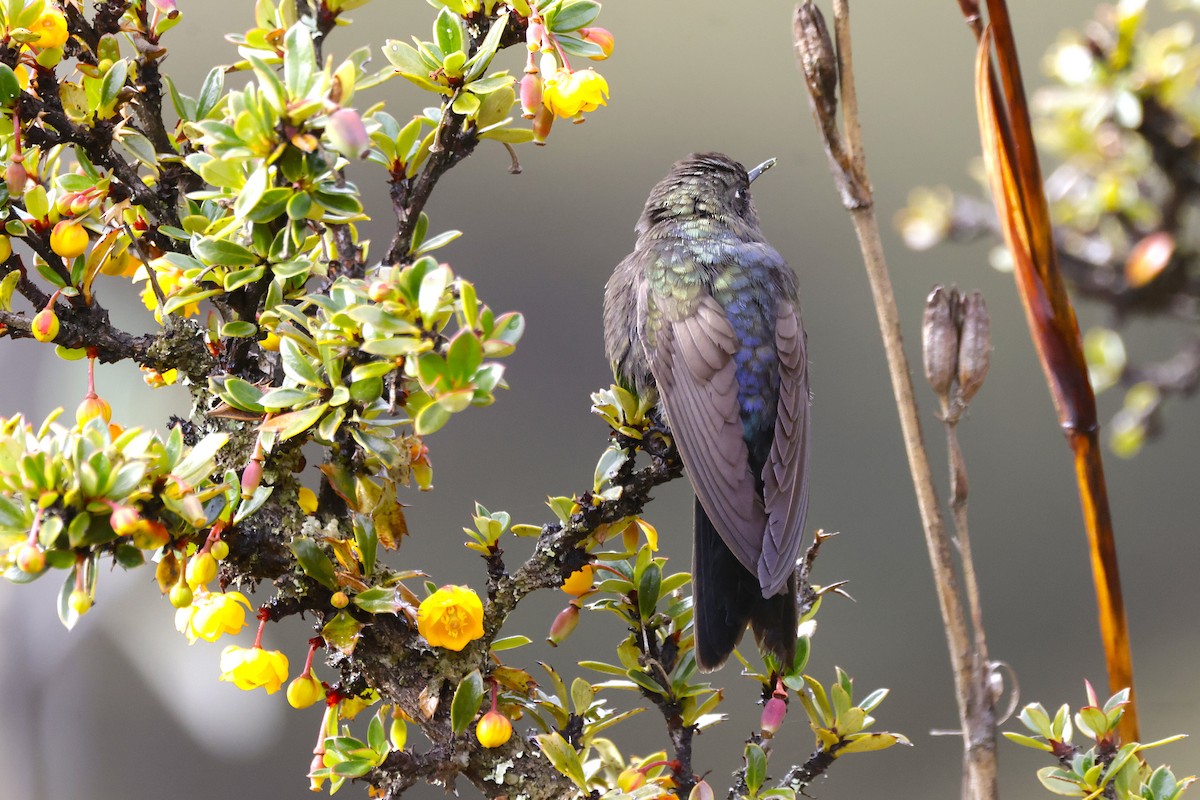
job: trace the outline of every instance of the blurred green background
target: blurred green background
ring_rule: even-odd
[[[904,732],[916,745],[839,761],[813,792],[824,799],[954,797],[960,788],[960,741],[929,734],[956,724],[945,645],[869,293],[852,231],[833,190],[790,51],[791,0],[611,0],[598,21],[616,34],[616,54],[598,67],[609,80],[613,98],[582,127],[558,123],[547,148],[521,147],[524,174],[511,176],[503,148],[488,145],[444,178],[430,206],[431,232],[459,227],[467,235],[441,253],[493,308],[526,313],[527,336],[507,364],[510,388],[491,409],[471,409],[430,439],[437,491],[405,495],[412,534],[390,563],[427,569],[437,582],[483,583],[482,564],[461,545],[474,500],[526,523],[547,520],[544,498],[587,489],[607,428],[588,413],[590,391],[610,383],[601,343],[601,296],[609,271],[632,247],[632,229],[649,188],[689,151],[721,150],[750,165],[776,155],[780,164],[754,188],[764,230],[801,277],[814,397],[811,526],[842,533],[821,552],[815,582],[847,581],[857,603],[833,599],[822,608],[810,672],[828,683],[837,664],[854,675],[860,694],[883,685],[893,692],[876,714],[880,728]],[[1019,676],[1022,702],[1082,704],[1084,678],[1106,687],[1082,525],[1070,463],[1009,277],[987,267],[985,244],[909,253],[889,225],[914,185],[940,183],[971,190],[965,167],[979,151],[972,94],[974,45],[953,0],[901,2],[854,2],[854,48],[869,163],[913,363],[923,298],[938,281],[984,291],[991,312],[995,349],[991,374],[960,431],[970,468],[972,533],[991,651]],[[1,775],[6,799],[309,797],[305,775],[321,711],[292,711],[281,695],[248,694],[217,681],[219,644],[188,648],[146,572],[105,577],[95,611],[70,635],[56,622],[53,583],[0,587]],[[1144,738],[1200,731],[1200,638],[1196,631],[1199,503],[1195,454],[1200,451],[1195,405],[1171,402],[1165,435],[1132,461],[1107,460],[1133,642]],[[248,0],[183,1],[184,23],[168,35],[166,70],[194,94],[209,66],[237,59],[222,34],[252,27]],[[77,404],[86,381],[82,363],[64,364],[27,340],[0,349],[0,410],[40,418],[54,406]],[[698,739],[695,763],[720,788],[739,761],[739,743],[759,724],[754,688],[729,665],[712,679],[727,688],[726,721]],[[326,51],[340,57],[355,47],[427,32],[435,12],[418,0],[374,0],[334,35]],[[1011,0],[1028,83],[1041,84],[1040,56],[1063,28],[1082,26],[1095,9],[1089,0]],[[183,389],[145,390],[134,367],[101,367],[97,384],[120,422],[160,424],[186,401]],[[573,638],[556,652],[538,645],[509,654],[513,664],[550,660],[569,678],[579,657],[601,658],[622,633],[610,619],[587,613]],[[690,489],[682,480],[660,490],[648,512],[676,569],[690,561]],[[1002,792],[1007,798],[1040,794],[1033,772],[1046,764],[1030,751],[1001,742]],[[625,753],[643,755],[667,746],[660,720],[649,712],[612,732]],[[797,705],[776,743],[771,773],[806,758],[814,743]],[[523,606],[511,627],[539,641],[565,598],[546,592]],[[403,120],[431,98],[398,79],[359,98],[359,107],[383,100]],[[357,178],[377,219],[365,232],[382,246],[388,237],[386,188],[377,174],[360,169]],[[137,328],[153,324],[127,289],[111,280],[101,299]],[[300,669],[309,628],[298,621],[267,632]],[[1184,776],[1200,766],[1200,745],[1191,740],[1155,753]],[[926,435],[942,475],[944,459],[932,395],[920,385]],[[1131,347],[1162,355],[1175,343],[1151,325],[1131,336]],[[509,51],[499,61],[519,72],[521,54]],[[1082,323],[1104,321],[1095,308],[1082,307]],[[436,798],[441,790],[424,787],[410,796]],[[362,788],[347,786],[341,796],[364,797]],[[1104,397],[1105,419],[1119,399]]]

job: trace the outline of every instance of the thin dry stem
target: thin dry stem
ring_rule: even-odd
[[[850,202],[842,195],[856,233],[868,275],[901,424],[902,435],[916,494],[944,626],[947,635],[961,726],[966,741],[965,796],[978,800],[996,797],[994,749],[972,747],[972,733],[991,721],[980,717],[976,700],[987,685],[980,686],[951,548],[937,496],[928,456],[924,445],[909,364],[903,348],[898,309],[884,254],[867,171],[858,111],[852,59],[848,0],[834,0],[834,25],[840,81],[844,140],[831,140],[830,131],[836,136],[837,124],[822,118],[822,108],[812,103],[819,131],[825,133],[825,145],[835,170],[841,161],[833,155],[844,148],[848,153],[851,175],[835,175],[835,179],[860,191]],[[809,3],[805,3],[811,13],[816,9]]]

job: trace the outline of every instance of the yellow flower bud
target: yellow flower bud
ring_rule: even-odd
[[[12,253],[11,242],[8,236],[4,235],[0,235],[0,263],[8,260]]]
[[[484,714],[477,723],[476,736],[481,745],[486,748],[494,748],[502,746],[510,740],[513,730],[511,722],[507,717],[494,709]]]
[[[93,394],[86,397],[78,406],[76,412],[77,425],[81,428],[92,419],[101,418],[106,423],[111,422],[112,412],[110,403]]]
[[[75,589],[70,594],[68,600],[69,608],[77,614],[81,616],[86,613],[92,607],[92,601],[86,592],[79,589]]]
[[[193,605],[194,597],[193,590],[184,582],[177,582],[171,589],[169,595],[170,603],[177,609],[183,610],[188,608]]]
[[[216,560],[212,554],[207,552],[202,552],[194,555],[188,564],[186,572],[187,582],[194,587],[206,584],[216,578],[217,568]]]
[[[563,592],[569,595],[577,597],[581,596],[589,591],[592,587],[594,579],[594,571],[592,565],[588,564],[570,574],[560,587]]]
[[[41,342],[50,342],[57,336],[60,330],[60,322],[54,311],[48,307],[38,312],[34,317],[31,324],[31,331],[34,338]]]
[[[307,673],[294,679],[288,686],[286,694],[289,704],[296,709],[303,709],[309,707],[325,697],[324,687],[311,668]]]
[[[74,258],[86,252],[89,242],[89,237],[87,232],[79,222],[71,220],[63,220],[56,224],[51,233],[50,242],[52,250],[61,257],[68,259]]]
[[[336,591],[331,597],[330,601],[332,606],[337,609],[344,609],[349,603],[349,598],[345,592],[341,591]]]
[[[26,542],[19,546],[16,556],[16,564],[19,569],[27,574],[38,574],[45,568],[45,554],[36,543]]]
[[[418,630],[431,646],[460,651],[469,643],[483,636],[483,605],[477,594],[468,587],[448,585],[442,587],[422,601],[418,609]]]
[[[639,769],[632,767],[628,767],[619,774],[618,779],[618,786],[622,792],[631,793],[646,783],[646,775]]]
[[[278,352],[280,348],[280,338],[278,334],[273,331],[269,331],[266,335],[259,343],[261,348],[264,350],[272,352]]]
[[[229,545],[221,539],[212,544],[209,551],[217,561],[222,561],[229,555]]]

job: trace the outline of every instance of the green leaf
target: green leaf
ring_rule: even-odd
[[[254,253],[242,245],[225,240],[208,237],[196,237],[191,243],[191,249],[196,258],[207,266],[239,267],[246,266],[253,266],[259,262],[259,257]]]
[[[476,669],[466,676],[457,688],[452,700],[450,713],[453,732],[457,735],[462,733],[472,721],[479,710],[484,694],[484,684],[480,671]]]
[[[368,760],[355,758],[340,762],[336,764],[331,768],[331,772],[335,775],[348,778],[356,778],[361,777],[374,769],[375,765],[372,761]]]
[[[326,384],[317,373],[316,369],[301,345],[289,336],[281,337],[280,350],[282,364],[285,374],[294,381],[298,383],[320,389],[326,388]]]
[[[745,770],[745,781],[751,795],[757,794],[765,779],[767,762],[766,755],[762,747],[756,744],[750,743],[745,747],[744,756],[746,765]]]
[[[413,251],[413,255],[422,255],[443,247],[462,236],[462,232],[457,230],[449,230],[423,241],[419,247],[415,247]]]
[[[261,430],[278,432],[281,440],[288,440],[306,431],[318,422],[328,409],[328,403],[322,403],[311,407],[273,417],[262,424]]]
[[[224,85],[224,67],[214,67],[207,75],[201,87],[199,95],[196,101],[195,119],[201,119],[207,116],[216,106],[223,93]]]
[[[110,115],[114,107],[119,94],[125,85],[128,72],[128,63],[122,59],[114,62],[102,80],[99,99],[99,110],[102,116],[106,117]]]
[[[585,796],[589,791],[582,763],[577,752],[557,731],[535,736],[543,753],[559,773],[571,780]]]
[[[235,320],[222,325],[220,333],[221,337],[236,338],[246,338],[253,337],[258,331],[258,326],[253,323],[243,320]]]
[[[515,635],[496,639],[491,646],[491,652],[498,652],[517,648],[531,643],[532,640],[528,637],[523,635]]]
[[[641,618],[643,622],[653,615],[658,601],[662,576],[661,569],[657,563],[650,563],[643,572],[641,578],[638,589],[638,607]]]
[[[438,46],[442,52],[448,54],[465,49],[465,35],[462,19],[448,9],[443,8],[435,20],[434,31]]]
[[[364,626],[344,609],[322,627],[321,634],[326,643],[346,656],[352,655],[359,639]]]
[[[353,603],[360,608],[372,614],[389,613],[395,614],[399,607],[395,589],[376,586],[363,591],[354,596]]]
[[[20,84],[12,68],[5,64],[0,64],[0,106],[7,108],[11,107],[20,94]]]
[[[254,413],[263,413],[266,409],[261,403],[262,393],[256,386],[240,378],[229,376],[224,381],[223,392],[218,392],[226,402],[240,409]]]
[[[296,24],[289,29],[285,37],[284,70],[284,85],[290,98],[295,99],[305,97],[312,86],[315,73],[316,64],[314,47],[308,28],[302,24]]]
[[[422,436],[434,433],[447,423],[451,415],[440,403],[430,403],[420,410],[414,421],[414,429],[416,434]]]
[[[70,606],[69,599],[75,587],[75,580],[78,566],[72,568],[66,579],[60,588],[57,605],[58,614],[60,621],[67,630],[72,630],[77,623],[80,617]]]
[[[551,29],[556,33],[574,31],[591,24],[599,15],[601,8],[600,3],[593,0],[575,0],[563,4],[551,23]]]
[[[196,485],[209,475],[215,467],[214,459],[217,453],[229,439],[229,435],[224,433],[213,433],[208,435],[194,446],[191,450],[172,470],[172,474],[185,484]],[[173,434],[179,430],[175,427]]]
[[[290,544],[290,548],[304,571],[309,577],[333,591],[338,589],[333,564],[329,558],[315,541],[306,537],[296,537]]]

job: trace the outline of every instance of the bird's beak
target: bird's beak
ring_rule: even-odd
[[[777,160],[776,158],[772,157],[747,172],[750,183],[752,183],[756,178],[776,164]]]

